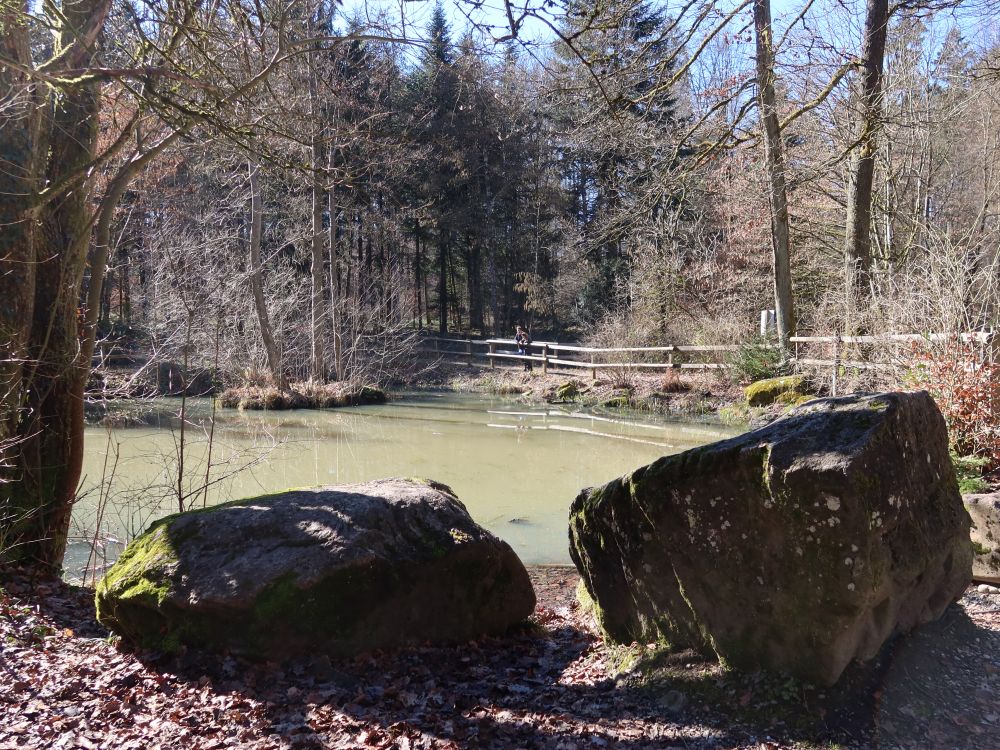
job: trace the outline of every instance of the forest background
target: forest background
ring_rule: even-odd
[[[376,30],[388,39],[332,43],[279,73],[254,103],[258,124],[239,141],[207,130],[189,134],[138,175],[117,206],[99,318],[106,329],[124,324],[151,336],[158,351],[177,349],[190,310],[196,311],[194,356],[214,360],[217,336],[223,361],[239,370],[264,370],[267,354],[249,287],[252,169],[255,173],[263,216],[260,269],[274,344],[286,370],[304,373],[313,356],[313,327],[323,340],[325,376],[344,375],[339,349],[386,352],[401,326],[472,335],[507,335],[519,321],[541,334],[607,344],[728,343],[743,341],[756,329],[760,309],[774,306],[769,176],[757,110],[754,37],[748,6],[727,20],[735,5],[677,6],[628,0],[534,17],[522,46],[492,13],[478,12],[474,4],[406,3],[419,18],[403,27],[389,9],[317,5],[307,22],[338,34]],[[995,26],[970,22],[972,9],[900,4],[889,22],[871,196],[871,280],[859,294],[849,289],[850,253],[845,256],[849,183],[864,124],[855,64],[863,47],[864,7],[813,2],[804,8],[786,7],[773,65],[787,182],[796,330],[815,334],[976,330],[991,325],[996,307],[998,145]],[[322,314],[312,321],[315,266],[321,265]],[[313,262],[317,234],[323,258]]]

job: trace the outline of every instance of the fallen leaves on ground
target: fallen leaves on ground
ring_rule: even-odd
[[[744,721],[759,699],[760,681],[735,682],[693,662],[678,668],[699,671],[702,681],[715,686],[724,700],[707,701],[696,695],[638,689],[607,677],[613,654],[595,634],[575,603],[576,572],[565,568],[536,568],[531,571],[540,604],[530,624],[504,636],[451,647],[421,647],[333,662],[323,656],[287,663],[255,663],[227,656],[135,654],[114,645],[94,618],[92,591],[56,583],[30,585],[21,579],[8,579],[0,593],[0,749],[18,748],[135,750],[245,748],[373,748],[398,750],[480,748],[582,748],[768,748],[772,750],[809,745],[802,737],[782,737],[780,720],[771,733],[767,706],[761,702],[759,721]]]

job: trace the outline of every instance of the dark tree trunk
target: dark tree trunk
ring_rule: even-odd
[[[439,270],[438,287],[439,333],[444,334],[448,333],[448,308],[449,304],[447,271],[448,249],[446,234],[443,230],[439,231],[438,242],[438,247],[439,255],[438,262]]]
[[[468,279],[467,278],[469,304],[470,328],[483,333],[484,329],[483,314],[483,300],[481,278],[481,250],[473,236],[468,239],[469,250],[467,263]]]
[[[9,68],[0,68],[0,85],[11,99],[8,111],[20,110],[19,127],[0,128],[0,155],[6,163],[0,183],[4,193],[0,239],[2,253],[0,333],[12,351],[24,354],[17,366],[3,365],[3,457],[0,487],[0,558],[23,560],[51,573],[59,572],[66,546],[71,510],[82,468],[83,450],[83,392],[89,371],[92,348],[81,344],[79,305],[90,237],[91,213],[87,165],[93,160],[96,145],[100,92],[95,82],[74,82],[54,90],[38,88]],[[93,61],[97,36],[109,8],[109,0],[83,0],[62,5],[56,47],[68,51],[58,66],[85,68]],[[0,10],[0,50],[27,67],[31,65],[25,28],[10,16],[18,12],[18,3]],[[41,185],[70,187],[44,203],[38,193]],[[60,134],[50,143],[45,140],[46,133]]]
[[[872,253],[871,237],[872,215],[872,201],[875,161],[882,116],[882,82],[889,12],[887,0],[867,0],[867,5],[862,52],[862,88],[860,100],[860,125],[857,139],[858,145],[852,162],[848,186],[845,252],[849,291],[855,299],[867,298],[871,291]]]
[[[421,278],[422,270],[422,261],[420,239],[420,225],[418,220],[415,226],[414,235],[415,245],[413,270],[414,270],[415,317],[419,328],[423,329],[423,315],[422,282]]]

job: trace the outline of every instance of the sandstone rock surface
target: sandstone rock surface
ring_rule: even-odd
[[[536,600],[526,571],[511,547],[476,524],[448,487],[424,480],[388,479],[363,484],[293,491],[239,501],[164,518],[131,543],[97,587],[98,619],[113,631],[142,646],[169,651],[184,645],[272,659],[308,654],[350,655],[370,650],[426,642],[458,642],[503,631],[530,615]]]
[[[945,422],[929,394],[919,391],[813,400],[763,429],[661,459],[603,487],[584,491],[572,505],[570,521],[571,553],[595,606],[597,620],[608,638],[620,643],[658,641],[668,647],[692,647],[712,654],[734,668],[784,672],[814,683],[833,684],[851,660],[874,657],[887,637],[938,617],[966,589],[971,573],[970,519],[962,504],[949,456]]]
[[[990,580],[1000,584],[1000,493],[974,494],[964,496],[963,500],[972,520],[971,537],[974,549],[973,574],[976,578]]]

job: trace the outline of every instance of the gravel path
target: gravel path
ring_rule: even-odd
[[[896,647],[891,666],[886,676],[878,713],[880,747],[886,750],[963,750],[967,748],[1000,748],[1000,593],[982,594],[973,588],[958,602],[950,607],[942,618],[917,630]]]

